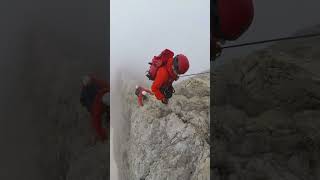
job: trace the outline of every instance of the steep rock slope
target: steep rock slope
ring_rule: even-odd
[[[320,148],[319,120],[320,116],[320,60],[320,38],[313,38],[277,43],[267,48],[256,52],[244,58],[234,60],[220,68],[215,74],[213,81],[212,114],[213,140],[211,150],[213,166],[211,172],[214,179],[221,179],[232,180],[236,179],[251,180],[259,179],[264,180],[307,180],[320,179]]]
[[[209,75],[201,75],[182,81],[174,86],[176,92],[167,106],[149,96],[145,103],[144,107],[138,107],[137,101],[134,93],[134,89],[136,81],[131,80],[125,76],[122,78],[127,81],[120,81],[119,85],[121,90],[121,103],[122,124],[115,128],[115,132],[122,130],[116,134],[114,141],[115,145],[116,159],[119,170],[119,176],[121,180],[139,180],[143,179],[148,180],[158,180],[167,179],[172,180],[176,179],[187,180],[209,179],[209,166],[210,162],[209,153],[209,98],[210,92],[209,83]]]

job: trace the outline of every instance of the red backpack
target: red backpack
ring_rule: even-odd
[[[155,80],[156,75],[159,68],[162,66],[166,65],[169,58],[171,58],[175,55],[174,54],[171,50],[167,49],[163,50],[160,55],[156,56],[153,57],[152,62],[149,62],[150,68],[149,66],[149,70],[145,73],[147,73],[146,75],[149,79],[150,80]]]

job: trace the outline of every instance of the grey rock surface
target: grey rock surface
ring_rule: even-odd
[[[123,121],[122,125],[114,129],[122,130],[115,134],[114,144],[116,155],[116,160],[119,170],[119,174],[120,180],[204,180],[208,180],[210,171],[209,124],[209,103],[210,87],[209,74],[193,77],[177,83],[174,86],[176,92],[167,106],[163,104],[152,96],[148,96],[143,107],[138,106],[136,97],[134,91],[136,80],[127,81],[131,79],[125,76],[126,82],[120,80],[119,87],[121,90],[121,105]],[[125,137],[122,135],[127,132]]]
[[[216,72],[213,80],[214,84],[212,88],[213,93],[211,110],[213,114],[212,119],[212,133],[211,157],[213,165],[211,171],[213,179],[220,179],[231,180],[235,179],[244,180],[311,180],[320,179],[320,148],[320,133],[319,129],[320,111],[320,52],[320,38],[313,38],[277,43],[263,50],[257,51],[246,57],[237,59],[223,66]]]

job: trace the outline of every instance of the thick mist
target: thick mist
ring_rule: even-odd
[[[144,73],[148,66],[147,64],[153,56],[159,54],[163,49],[168,48],[172,50],[176,53],[184,53],[189,57],[191,66],[188,73],[193,73],[201,71],[208,70],[209,62],[209,46],[210,42],[209,37],[210,28],[209,24],[210,16],[210,0],[200,1],[184,1],[178,0],[172,1],[168,0],[162,1],[154,1],[140,0],[136,1],[122,0],[111,0],[110,36],[111,54],[111,74],[113,75],[116,69],[123,67],[129,67],[137,70],[137,72]]]

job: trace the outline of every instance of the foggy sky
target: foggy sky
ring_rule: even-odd
[[[190,59],[190,70],[186,73],[194,73],[206,70],[209,70],[209,48],[210,42],[209,37],[210,29],[210,0],[197,1],[185,0],[169,0],[159,1],[139,0],[135,1],[125,0],[111,0],[110,39],[110,43],[111,47],[110,51],[111,55],[111,79],[117,69],[122,66],[129,66],[136,69],[142,74],[148,69],[148,63],[154,55],[156,55],[166,48],[173,50],[176,54],[183,53]]]

